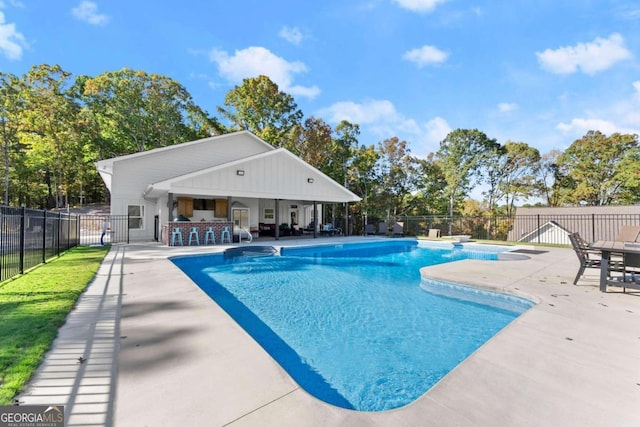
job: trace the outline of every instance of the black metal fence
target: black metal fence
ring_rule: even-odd
[[[127,215],[81,215],[13,207],[0,206],[0,282],[9,279],[77,245],[93,245],[115,243],[129,243],[129,219]],[[427,236],[430,229],[438,229],[441,235],[469,235],[474,239],[530,242],[552,244],[569,244],[565,232],[577,232],[588,241],[605,240],[614,240],[622,225],[640,225],[640,214],[587,214],[583,215],[518,215],[514,217],[502,216],[410,216],[398,217],[397,221],[403,223],[403,234],[411,236]]]
[[[128,215],[80,215],[16,207],[0,206],[0,282],[4,281],[20,274],[56,256],[73,247],[80,245],[91,245],[129,242]]]
[[[567,232],[578,232],[585,239],[589,241],[606,240],[615,240],[622,225],[640,225],[640,214],[586,214],[584,215],[518,215],[513,217],[503,216],[412,216],[398,217],[397,221],[402,222],[404,234],[413,236],[428,235],[430,229],[439,229],[441,236],[454,235],[469,235],[475,239],[530,242],[535,243],[558,244],[570,244],[567,237]]]
[[[79,218],[79,225],[80,245],[93,245],[113,243],[129,243],[129,219],[128,215],[81,215]]]
[[[77,215],[16,207],[0,206],[0,281],[4,281],[44,262],[48,259],[78,245],[79,241],[78,226],[79,221]]]
[[[429,230],[435,229],[439,230],[441,236],[456,235],[470,235],[473,239],[501,240],[505,241],[513,224],[513,217],[501,216],[493,216],[489,217],[479,216],[407,216],[403,217],[398,217],[397,221],[403,223],[403,231],[405,235],[418,236],[424,236],[429,234]]]

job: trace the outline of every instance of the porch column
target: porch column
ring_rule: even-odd
[[[349,227],[349,211],[348,206],[349,208],[349,204],[347,201],[345,204],[345,223],[344,236],[348,236],[350,234],[348,233]]]
[[[316,238],[317,238],[318,221],[317,216],[317,203],[315,200],[313,203],[313,221],[314,225],[313,232],[313,237]]]
[[[167,207],[168,208],[167,221],[171,221],[173,220],[172,215],[173,217],[173,193],[169,192],[168,194],[168,198]]]
[[[279,240],[279,222],[280,224],[279,215],[279,199],[275,199],[275,227],[274,234],[275,240]]]

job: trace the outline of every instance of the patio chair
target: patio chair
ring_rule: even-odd
[[[634,225],[622,225],[619,230],[617,236],[614,241],[629,242],[634,242],[638,241],[638,237],[640,237],[640,226]]]
[[[614,273],[609,275],[608,284],[610,285],[622,287],[625,293],[627,288],[630,288],[640,290],[640,254],[630,254],[624,254],[622,262],[618,264],[618,267],[613,269]]]
[[[586,241],[577,233],[570,233],[568,236],[575,252],[580,262],[579,270],[575,277],[573,284],[576,285],[580,277],[583,275],[586,268],[593,268],[600,269],[602,265],[602,255],[601,251],[591,249]],[[612,271],[624,272],[625,270],[624,260],[618,256],[613,255],[609,261],[608,272],[609,276]]]

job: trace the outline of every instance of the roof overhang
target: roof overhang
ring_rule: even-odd
[[[283,148],[274,150],[198,171],[150,184],[146,189],[144,194],[146,198],[156,199],[168,193],[189,195],[195,197],[220,196],[326,202],[340,203],[361,201],[360,197],[339,184],[326,175]]]

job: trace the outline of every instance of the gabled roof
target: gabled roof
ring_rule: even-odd
[[[156,198],[168,192],[196,196],[225,196],[327,202],[355,202],[362,199],[320,171],[305,162],[284,148],[280,148],[267,152],[258,154],[150,184],[144,192],[146,198]],[[238,171],[243,171],[240,176]]]
[[[517,240],[520,242],[530,242],[531,240],[536,238],[542,234],[552,229],[555,229],[567,235],[569,235],[571,232],[554,221],[548,221],[542,225],[538,228],[524,235]]]
[[[100,161],[96,163],[99,172],[110,191],[130,191],[135,187],[139,188],[147,199],[157,199],[169,193],[195,197],[241,197],[341,203],[359,201],[359,197],[284,148],[277,149],[248,131],[241,131]],[[116,189],[112,190],[112,182],[117,182]]]
[[[276,149],[247,130],[210,137],[194,141],[182,143],[150,150],[103,160],[96,162],[97,169],[108,189],[112,192],[112,183],[114,175],[120,175],[120,171],[124,169],[146,170],[149,175],[148,181],[143,184],[185,174],[195,170],[220,164],[252,155]],[[163,167],[157,168],[157,164]]]
[[[263,145],[265,149],[272,150],[276,148],[258,137],[249,131],[244,130],[235,132],[203,138],[198,140],[161,147],[146,151],[139,152],[127,155],[119,156],[108,159],[101,160],[96,162],[99,170],[101,166],[110,166],[117,162],[123,162],[137,159],[143,157],[148,158],[148,157],[164,153],[178,150],[182,151],[198,145],[208,144],[208,143],[221,141],[228,139],[236,138],[241,135],[247,136],[253,139],[259,144]]]

